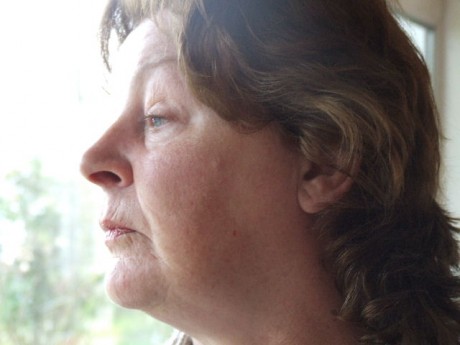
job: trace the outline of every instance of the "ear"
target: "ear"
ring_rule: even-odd
[[[298,195],[298,200],[301,207],[306,213],[314,214],[319,212],[331,204],[335,203],[349,191],[352,185],[353,181],[351,176],[332,167],[319,165],[305,159],[301,164],[301,168]]]

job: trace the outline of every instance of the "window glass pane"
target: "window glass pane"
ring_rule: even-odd
[[[100,134],[111,114],[104,116],[105,108],[95,107],[104,93],[102,88],[104,77],[101,60],[98,55],[97,28],[105,0],[23,0],[0,2],[0,37],[2,44],[0,59],[0,259],[0,345],[100,344],[105,345],[138,344],[160,344],[169,336],[170,328],[137,311],[125,310],[112,304],[105,295],[104,282],[105,267],[110,261],[98,224],[98,211],[101,207],[100,192],[83,180],[79,173],[79,162],[82,151]]]

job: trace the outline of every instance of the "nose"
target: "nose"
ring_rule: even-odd
[[[82,174],[91,182],[106,190],[125,187],[133,184],[133,176],[132,167],[127,154],[126,135],[121,135],[121,131],[116,122],[98,141],[85,152],[82,158],[80,168]]]

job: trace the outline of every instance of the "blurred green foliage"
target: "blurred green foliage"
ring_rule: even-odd
[[[57,181],[43,175],[41,164],[37,161],[32,161],[29,170],[9,174],[5,182],[9,185],[9,193],[0,193],[0,345],[66,345],[107,344],[119,345],[144,344],[161,345],[169,336],[171,332],[170,328],[137,311],[124,310],[110,303],[105,295],[102,273],[91,269],[97,259],[94,250],[94,237],[91,232],[92,226],[87,222],[94,221],[85,215],[84,203],[78,203],[80,207],[64,207],[78,193],[68,194],[68,188]],[[13,257],[6,258],[11,237],[21,242],[18,250]]]

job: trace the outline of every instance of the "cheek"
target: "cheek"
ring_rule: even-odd
[[[211,160],[207,155],[189,154],[186,158],[177,156],[173,159],[159,162],[145,190],[150,192],[146,207],[146,216],[151,227],[152,239],[156,254],[160,260],[162,271],[172,286],[178,287],[183,286],[191,290],[211,285],[224,267],[237,266],[231,257],[231,253],[239,252],[237,242],[229,243],[228,229],[234,228],[232,220],[229,216],[227,193],[221,189],[222,174],[219,169],[220,163],[216,160]]]
[[[227,271],[243,272],[247,270],[252,274],[249,262],[255,262],[263,249],[259,248],[264,239],[269,227],[279,228],[274,223],[283,205],[295,210],[296,195],[292,187],[295,186],[291,169],[292,161],[272,138],[245,137],[239,138],[222,136],[192,145],[181,144],[176,147],[171,145],[155,152],[146,159],[142,159],[142,168],[136,169],[140,176],[135,176],[139,202],[150,228],[155,254],[160,258],[166,269],[175,273],[180,272],[181,277],[194,275],[203,281],[209,281]],[[222,281],[231,279],[233,275],[227,274]]]
[[[220,157],[206,150],[170,150],[166,153],[159,152],[146,163],[144,173],[144,183],[138,190],[140,203],[151,229],[153,242],[171,246],[180,245],[181,249],[189,243],[197,248],[197,244],[216,235],[219,225],[227,212],[228,194],[224,189],[228,187],[223,183],[225,179],[223,169],[224,163]],[[197,241],[197,237],[201,237],[201,241]]]

